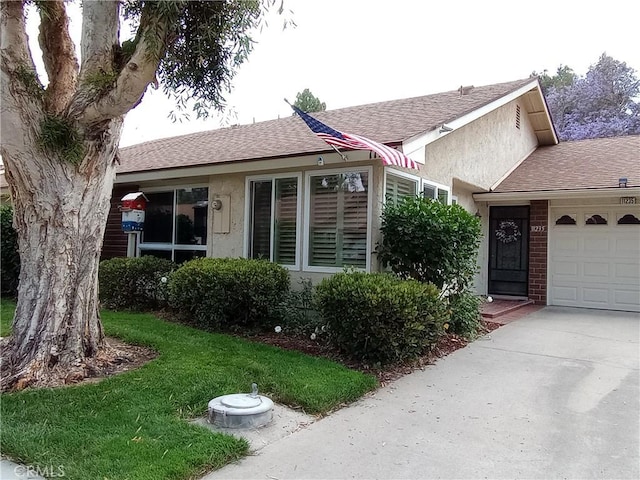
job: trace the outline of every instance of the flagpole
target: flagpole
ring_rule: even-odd
[[[340,151],[335,145],[329,144],[338,154],[345,162],[349,160],[348,159],[347,156]],[[293,106],[285,97],[284,101],[291,107],[293,107]]]

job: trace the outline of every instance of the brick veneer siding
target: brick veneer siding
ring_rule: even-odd
[[[117,257],[125,257],[127,254],[127,245],[128,241],[127,236],[122,230],[121,225],[121,210],[118,208],[121,203],[121,198],[128,193],[139,191],[137,185],[127,185],[121,186],[119,185],[114,187],[112,194],[110,211],[109,211],[102,249],[101,260]]]
[[[538,305],[546,305],[547,301],[547,260],[548,238],[548,200],[532,200],[530,206],[530,217],[529,256],[529,275],[528,298]],[[538,229],[532,227],[544,227]]]

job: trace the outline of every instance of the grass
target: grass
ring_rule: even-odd
[[[213,334],[157,319],[153,315],[103,311],[102,316],[106,333],[128,342],[151,347],[159,352],[159,357],[139,369],[111,377],[95,384],[53,389],[31,390],[1,395],[2,452],[26,464],[63,466],[66,477],[77,479],[174,479],[193,478],[247,454],[247,442],[188,423],[188,419],[206,414],[207,404],[210,399],[223,394],[250,391],[251,382],[257,382],[261,392],[276,402],[303,407],[308,413],[320,414],[358,398],[376,386],[376,379],[326,360],[247,341],[230,336]],[[1,327],[3,335],[7,334],[14,304],[3,299]]]

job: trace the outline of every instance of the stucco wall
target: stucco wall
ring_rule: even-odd
[[[537,145],[537,139],[523,107],[521,111],[521,129],[516,128],[516,106],[519,102],[515,100],[448,134],[426,146],[425,176],[437,182],[450,186],[454,178],[458,178],[487,191],[520,161],[530,154]]]
[[[478,204],[473,199],[473,191],[471,186],[454,181],[453,194],[458,198],[458,203],[470,213],[480,216],[482,236],[480,242],[477,260],[477,265],[478,269],[476,275],[474,276],[473,289],[475,293],[482,295],[487,293],[488,252],[488,207],[484,204]]]
[[[207,256],[216,257],[243,257],[244,237],[245,183],[245,174],[227,174],[211,176],[209,182],[209,208],[208,225],[209,237],[207,252]],[[229,233],[214,233],[214,215],[222,215],[222,209],[229,209]],[[230,199],[227,205],[223,199],[222,208],[219,212],[212,209],[213,200],[219,196],[223,197],[228,195]]]

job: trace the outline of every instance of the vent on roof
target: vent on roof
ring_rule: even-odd
[[[458,91],[460,95],[461,96],[470,94],[474,87],[473,85],[468,85],[470,86],[460,86],[458,90]]]
[[[521,109],[520,105],[516,105],[516,128],[519,129],[520,129],[521,121]]]

